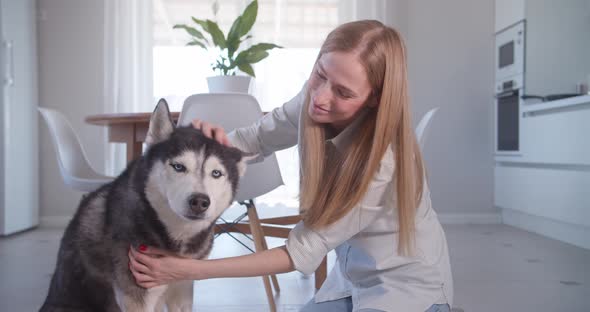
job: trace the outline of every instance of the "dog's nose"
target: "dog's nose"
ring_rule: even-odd
[[[191,210],[196,213],[201,213],[205,211],[206,211],[210,204],[210,200],[208,196],[204,194],[200,193],[194,193],[188,199]]]

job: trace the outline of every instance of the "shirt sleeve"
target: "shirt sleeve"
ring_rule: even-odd
[[[313,229],[307,227],[303,221],[299,222],[290,232],[286,243],[286,247],[293,262],[295,269],[305,274],[311,274],[316,270],[327,253],[362,231],[372,223],[388,209],[394,209],[389,205],[385,205],[387,197],[394,196],[393,181],[394,164],[391,151],[389,148],[378,171],[373,178],[364,197],[355,207],[339,220],[325,228]]]
[[[307,84],[305,84],[299,93],[289,101],[271,111],[254,124],[250,126],[236,129],[228,134],[228,138],[233,145],[245,152],[258,154],[262,157],[254,161],[258,161],[276,151],[288,148],[298,143],[298,137],[299,119],[305,96]]]

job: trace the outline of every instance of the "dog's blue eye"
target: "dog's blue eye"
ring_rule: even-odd
[[[170,164],[176,172],[184,172],[186,171],[186,167],[184,165],[176,163],[172,163]]]
[[[213,170],[212,172],[212,176],[215,178],[218,178],[222,176],[223,175],[221,171],[217,170]]]

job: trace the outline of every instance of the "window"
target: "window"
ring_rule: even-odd
[[[273,42],[285,48],[270,50],[270,56],[254,66],[256,77],[253,93],[264,111],[269,111],[287,101],[297,94],[308,77],[322,42],[329,32],[338,25],[339,7],[339,0],[259,0],[259,6],[257,20],[252,30],[253,42]],[[234,20],[251,1],[233,0],[218,1],[219,9],[217,15],[213,15],[213,1],[201,0],[153,0],[153,56],[154,98],[167,97],[172,111],[181,111],[183,100],[191,94],[207,92],[206,77],[215,75],[210,66],[216,56],[215,51],[206,51],[200,48],[184,46],[189,37],[182,31],[172,29],[173,25],[191,23],[190,16],[216,20],[226,35]],[[290,207],[298,207],[298,188],[299,168],[297,151],[294,147],[277,153],[278,158],[285,185],[259,199],[257,205],[282,205]]]

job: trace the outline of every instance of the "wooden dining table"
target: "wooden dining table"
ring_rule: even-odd
[[[94,125],[107,127],[108,131],[108,141],[114,143],[122,143],[126,144],[126,151],[127,163],[141,155],[144,142],[148,131],[150,118],[152,113],[148,112],[140,112],[138,113],[126,113],[104,114],[98,114],[90,115],[85,118],[85,122]],[[176,123],[181,112],[171,112],[172,119]]]
[[[138,112],[136,113],[120,113],[98,114],[89,115],[85,118],[85,122],[92,125],[103,126],[108,128],[108,141],[112,143],[122,143],[126,144],[126,153],[127,163],[141,155],[144,142],[148,131],[151,112]],[[177,123],[180,112],[171,112],[171,116],[174,122]],[[264,116],[269,112],[263,111]]]

